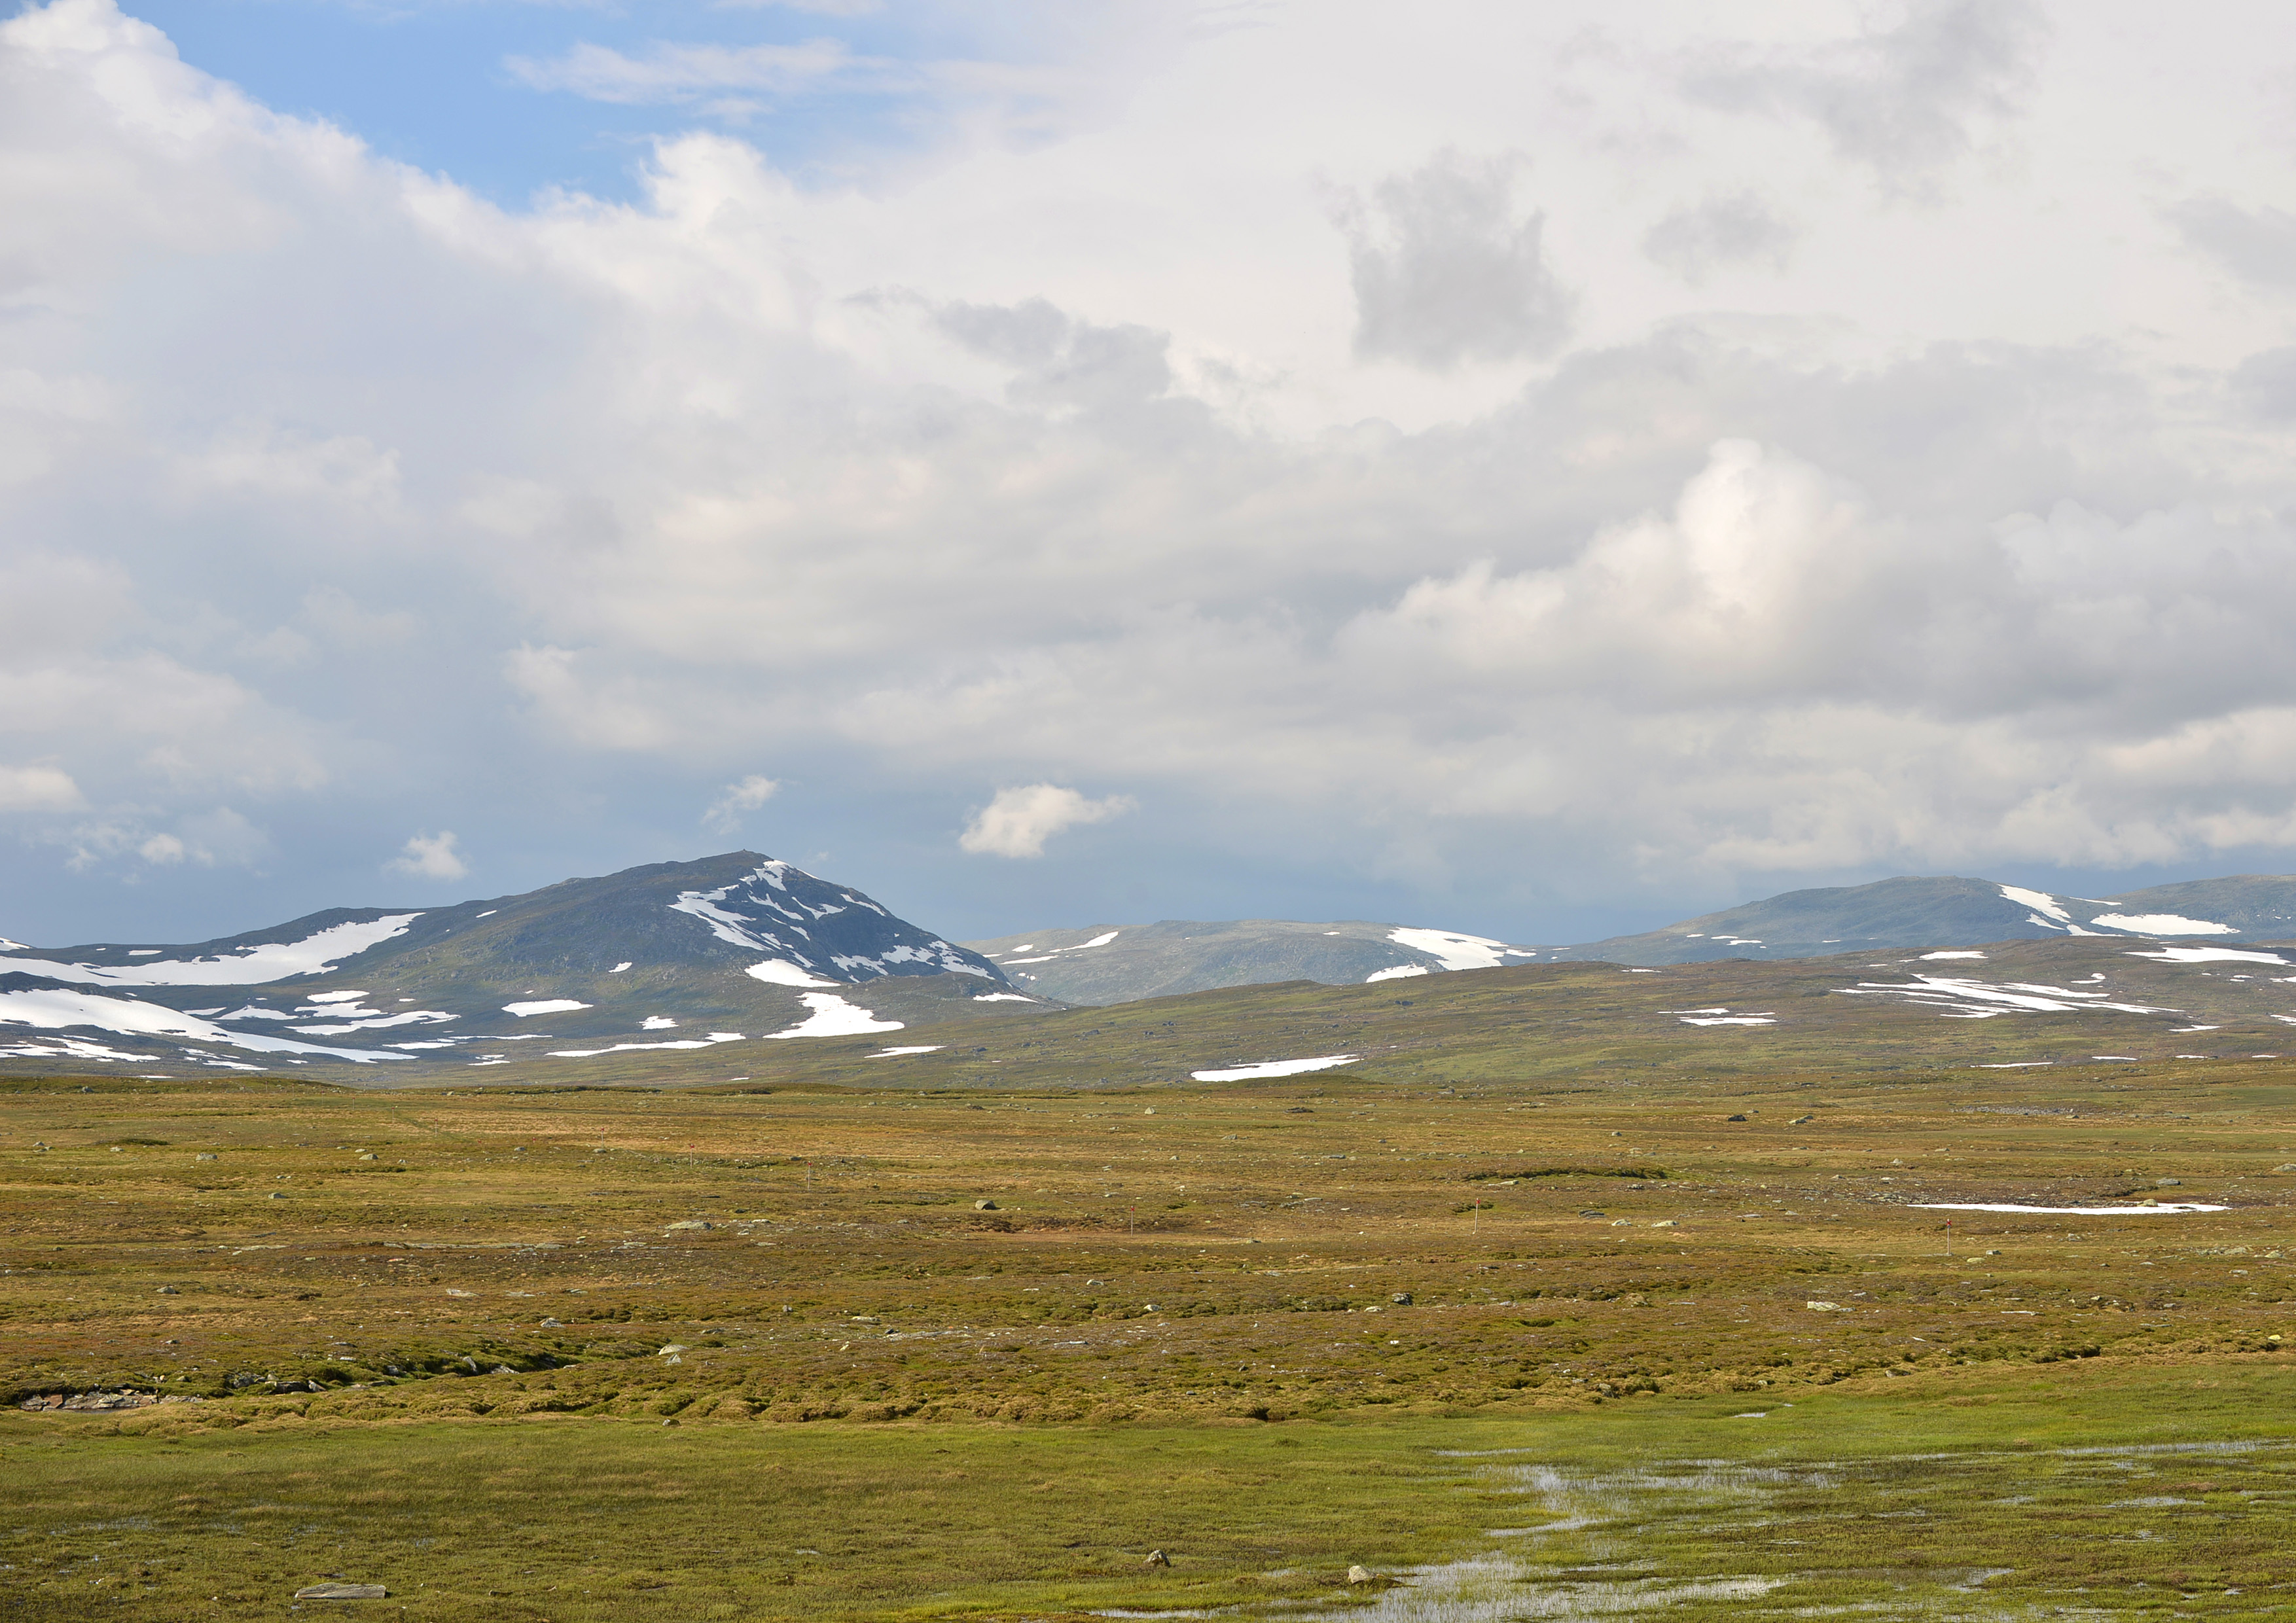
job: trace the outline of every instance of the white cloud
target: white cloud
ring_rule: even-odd
[[[701,818],[703,825],[719,832],[732,833],[739,827],[743,814],[762,807],[781,787],[775,781],[760,775],[750,775],[726,787],[704,812]]]
[[[26,766],[0,766],[0,811],[49,811],[74,809],[86,803],[78,787],[69,774],[51,766],[36,765]]]
[[[1118,795],[1094,801],[1070,788],[1041,783],[1000,790],[987,807],[978,812],[960,838],[961,848],[969,853],[1019,858],[1042,856],[1046,840],[1070,827],[1104,821],[1133,807],[1133,800]]]
[[[165,865],[182,862],[186,855],[184,844],[179,837],[168,833],[158,833],[144,840],[137,849],[144,860],[154,865]]]
[[[390,870],[430,879],[450,880],[463,878],[470,870],[459,846],[455,833],[443,830],[436,835],[417,834],[407,840],[401,855],[385,865]]]
[[[447,803],[480,849],[533,848],[521,796],[473,805],[472,783],[545,783],[594,831],[689,803],[730,829],[728,760],[848,786],[808,807],[887,863],[960,815],[948,784],[1124,783],[1144,802],[1107,845],[1325,875],[1337,907],[1369,876],[1511,875],[1523,895],[1721,884],[1716,874],[2005,862],[2170,862],[2296,842],[2296,658],[2283,630],[2296,609],[2296,377],[2276,253],[2296,209],[2249,66],[2263,13],[1939,4],[1744,12],[1728,45],[1701,38],[1707,14],[1595,5],[1267,9],[1241,27],[1167,28],[1156,6],[1024,7],[1026,45],[890,70],[846,47],[597,49],[532,66],[530,82],[652,107],[673,133],[716,98],[867,90],[866,119],[813,103],[832,160],[788,170],[746,141],[675,132],[647,153],[628,201],[558,193],[509,209],[248,101],[100,0],[68,0],[0,21],[0,533],[45,538],[0,561],[0,758],[55,778],[0,777],[42,863],[184,848],[159,881],[213,859],[365,871],[373,857],[195,824],[226,801],[256,830],[406,826]],[[967,848],[1041,850],[1055,823],[998,797]],[[869,49],[918,41],[890,12]]]

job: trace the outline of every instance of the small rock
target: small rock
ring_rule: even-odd
[[[267,1193],[265,1198],[273,1201],[278,1201],[285,1198],[283,1192],[274,1191]]]
[[[661,1423],[664,1428],[677,1427],[680,1422],[676,1418],[673,1417],[663,1420]]]
[[[875,1315],[856,1315],[850,1316],[850,1322],[858,1324],[876,1324],[881,1322]]]
[[[1351,1564],[1347,1572],[1347,1583],[1351,1586],[1360,1586],[1375,1581],[1375,1575],[1366,1568],[1359,1564]]]
[[[691,1231],[709,1231],[715,1226],[706,1220],[693,1219],[676,1222],[667,1225],[665,1232]]]
[[[554,1317],[546,1317],[539,1322],[539,1327],[545,1328],[554,1328],[562,1327],[562,1322]]]
[[[991,1199],[983,1198],[976,1200],[972,1204],[975,1210],[990,1211],[999,1209],[998,1204]]]
[[[293,1600],[329,1600],[339,1601],[380,1599],[387,1598],[387,1588],[382,1585],[339,1582],[327,1582],[306,1586],[294,1592]]]
[[[1673,1228],[1677,1226],[1677,1221],[1669,1219],[1655,1221],[1649,1225],[1654,1228]]]
[[[356,1159],[361,1161],[374,1161],[378,1160],[377,1156],[371,1152],[364,1152],[357,1155]]]
[[[1807,1310],[1824,1312],[1840,1312],[1849,1311],[1838,1303],[1831,1301],[1812,1299],[1805,1301]]]
[[[213,1162],[218,1159],[216,1153],[210,1152],[199,1152],[193,1157],[196,1162]]]
[[[1151,1552],[1143,1563],[1144,1567],[1159,1567],[1169,1569],[1171,1563],[1166,1553],[1160,1548]]]
[[[1749,1118],[1743,1114],[1734,1114],[1725,1118],[1727,1122],[1745,1122]]]
[[[1788,1125],[1804,1125],[1816,1119],[1813,1115],[1806,1114],[1791,1119]]]
[[[180,1294],[179,1289],[172,1285],[163,1285],[157,1288],[156,1293],[172,1295]]]
[[[1390,1300],[1391,1304],[1398,1306],[1412,1305],[1414,1299],[1410,1291],[1399,1291],[1391,1294]]]
[[[1583,1218],[1601,1218],[1607,1216],[1605,1211],[1589,1209],[1582,1210],[1578,1215]]]
[[[657,1356],[666,1357],[679,1354],[688,1349],[685,1344],[673,1344],[663,1345],[659,1350]]]

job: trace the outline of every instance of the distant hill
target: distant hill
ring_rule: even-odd
[[[1361,922],[1321,922],[1249,920],[1225,922],[1164,921],[1147,925],[1045,930],[964,945],[991,960],[1022,989],[1071,1004],[1104,1004],[1145,997],[1292,980],[1339,984],[1405,978],[1438,971],[1530,963],[1552,949],[1524,947],[1455,931]]]
[[[990,962],[901,919],[863,893],[747,850],[562,882],[531,893],[427,909],[333,909],[264,930],[186,946],[108,943],[49,949],[7,942],[0,952],[0,1056],[113,1061],[157,1057],[233,1070],[348,1059],[371,1064],[506,1064],[512,1056],[550,1052],[577,1058],[636,1048],[703,1048],[755,1038],[857,1035],[893,1030],[915,1021],[1033,1004]]]
[[[1774,959],[1819,956],[1867,948],[1947,947],[2087,935],[2165,939],[2272,940],[2296,935],[2296,876],[2236,876],[2161,886],[2098,900],[2050,893],[1983,880],[1901,877],[1862,886],[1797,890],[1644,932],[1555,950],[1552,957],[1649,966],[1737,957]]]
[[[1022,988],[1068,1003],[1102,1004],[1219,988],[1299,980],[1340,984],[1535,962],[1603,962],[1644,966],[1739,958],[1779,960],[1885,949],[1965,947],[2005,941],[2088,936],[2232,941],[2296,939],[2296,876],[2238,876],[2161,886],[2101,899],[2076,898],[1976,879],[1901,877],[1862,886],[1797,890],[1644,932],[1568,947],[1524,947],[1457,932],[1365,922],[1188,921],[1042,930],[965,944],[995,962]]]

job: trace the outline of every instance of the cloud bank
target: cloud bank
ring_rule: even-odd
[[[1603,7],[1470,9],[1423,37],[1374,7],[1196,35],[1143,53],[1131,12],[1059,37],[1062,59],[890,70],[834,29],[859,7],[809,7],[822,43],[771,53],[691,40],[526,61],[512,90],[698,108],[714,94],[930,96],[933,137],[800,174],[696,111],[646,150],[635,201],[552,192],[510,209],[239,94],[102,0],[53,0],[0,25],[0,523],[23,542],[0,561],[0,799],[20,892],[59,916],[87,904],[65,874],[192,885],[203,867],[259,865],[348,901],[402,832],[445,803],[511,884],[688,850],[767,801],[874,890],[939,897],[945,930],[1024,924],[939,873],[960,850],[1021,858],[1081,917],[1146,905],[1063,857],[1207,871],[1250,913],[1253,874],[1292,872],[1291,909],[1361,914],[1367,884],[1520,939],[1546,905],[1622,895],[1718,901],[1770,881],[1912,868],[2284,863],[2296,837],[2296,553],[2288,528],[2296,389],[2275,257],[2296,194],[2252,150],[2269,98],[2220,90],[2251,44],[2234,19],[2148,34],[2142,12],[1934,3],[1717,39],[1703,15],[1622,29]],[[467,861],[446,833],[416,835],[392,865],[407,880],[459,880]],[[1053,110],[1021,140],[1002,111],[1024,78]],[[2119,95],[2150,83],[2174,113],[2134,130]],[[1088,842],[1055,837],[1133,807]]]

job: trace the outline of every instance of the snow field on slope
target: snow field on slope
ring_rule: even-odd
[[[337,925],[295,942],[260,944],[229,955],[192,960],[166,960],[115,966],[99,966],[37,959],[0,957],[0,971],[19,971],[51,980],[92,985],[151,986],[253,985],[331,970],[339,962],[405,932],[420,911]]]
[[[1201,1081],[1225,1081],[1283,1077],[1330,1069],[1356,1061],[1362,1056],[1355,1054],[1341,1054],[1297,1060],[1265,1062],[1239,1067],[1198,1070],[1190,1073],[1192,1079]]]

